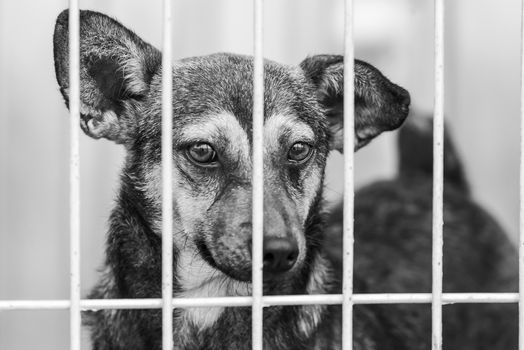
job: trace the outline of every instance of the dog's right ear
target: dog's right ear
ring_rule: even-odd
[[[80,99],[81,127],[86,134],[94,138],[105,138],[120,143],[124,143],[133,138],[136,122],[133,117],[125,114],[127,104],[143,99],[148,91],[152,78],[159,68],[161,61],[161,55],[159,51],[143,41],[135,34],[113,19],[100,13],[89,11],[80,11]],[[69,25],[68,10],[64,10],[57,18],[54,35],[54,56],[56,77],[66,104],[69,105]]]

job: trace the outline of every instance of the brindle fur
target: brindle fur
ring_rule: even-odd
[[[229,53],[180,60],[173,65],[174,221],[174,296],[250,295],[251,179],[251,148],[253,59]],[[90,298],[160,298],[161,276],[160,187],[161,54],[113,19],[95,12],[81,10],[81,128],[92,138],[105,138],[125,146],[127,154],[121,177],[121,186],[110,218],[105,269],[101,280],[90,294]],[[299,242],[300,254],[294,268],[279,277],[268,274],[264,284],[265,294],[305,294],[338,293],[340,289],[336,273],[339,261],[323,244],[327,231],[329,240],[336,241],[337,224],[332,224],[326,231],[322,207],[322,187],[326,157],[330,150],[342,148],[343,57],[330,55],[308,57],[296,68],[265,60],[265,106],[266,130],[264,221],[264,237],[293,237]],[[266,349],[340,349],[340,307],[297,306],[266,308],[264,315],[264,345]],[[355,149],[362,147],[381,132],[398,128],[407,116],[410,94],[385,78],[377,69],[361,61],[355,61]],[[250,308],[174,309],[174,343],[176,349],[251,349]],[[91,327],[94,349],[161,349],[161,310],[102,310],[85,314],[85,323]],[[427,323],[419,323],[410,307],[397,307],[394,312],[382,312],[380,307],[356,307],[355,312],[355,349],[426,349],[423,339]],[[358,255],[376,245],[384,249],[384,258],[393,254],[398,261],[429,257],[425,235],[415,241],[425,248],[400,255],[393,252],[410,243],[402,237],[393,242],[381,236],[382,243],[371,239],[365,244],[357,242],[356,258],[357,272],[356,286],[359,291],[376,290],[374,281],[384,281],[384,293],[406,288],[407,279],[395,280],[371,263],[378,254]],[[380,190],[365,196],[357,206],[357,232],[366,232],[362,225],[385,225],[382,232],[396,219],[380,210],[380,204],[400,207],[397,215],[403,215],[403,196],[382,198]],[[60,89],[68,105],[68,16],[65,10],[57,19],[54,38],[55,69]],[[200,168],[189,162],[185,151],[190,143],[210,141],[220,155],[220,167],[215,170]],[[286,163],[285,155],[291,141],[307,137],[315,150],[310,160],[300,167]],[[429,271],[410,265],[394,272],[403,275],[427,278]],[[479,228],[498,238],[498,226],[488,230],[491,219],[479,219]],[[428,207],[424,196],[417,211],[426,219]],[[468,217],[457,216],[468,234]],[[470,200],[458,204],[473,207]],[[482,218],[488,217],[484,212],[475,211]],[[471,237],[471,244],[483,245]]]

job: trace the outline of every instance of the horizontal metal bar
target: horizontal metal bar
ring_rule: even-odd
[[[65,309],[69,309],[71,304],[69,300],[12,300],[8,301],[4,300],[0,302],[0,311],[13,310],[36,310],[40,309],[42,310]]]
[[[162,307],[162,299],[150,298],[148,299],[86,299],[80,300],[80,306],[82,310],[120,309],[154,309]],[[332,305],[343,304],[343,294],[326,294],[324,295],[292,295],[264,296],[262,299],[264,307],[272,306],[297,305]],[[353,304],[407,304],[415,303],[420,304],[432,302],[432,293],[383,293],[379,294],[353,294]],[[443,304],[468,303],[517,303],[519,299],[519,293],[443,293],[442,298]],[[231,297],[189,298],[174,298],[172,305],[176,308],[199,307],[243,307],[251,306],[253,301],[252,297],[235,296]],[[70,300],[2,300],[0,304],[0,310],[37,310],[68,309],[71,305]]]
[[[468,303],[517,303],[519,300],[519,293],[442,293],[442,300],[443,304]]]

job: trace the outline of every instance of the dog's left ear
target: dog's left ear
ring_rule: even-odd
[[[363,147],[382,132],[399,128],[409,113],[410,95],[406,90],[392,83],[376,68],[362,61],[355,60],[354,66],[355,76],[355,150]],[[335,55],[316,55],[305,59],[300,65],[307,78],[314,86],[317,92],[318,101],[325,108],[330,125],[332,135],[331,142],[331,148],[343,152],[343,82],[344,78],[343,69],[343,56]]]
[[[142,40],[134,33],[112,18],[97,12],[82,10],[80,16],[80,111],[81,115],[80,126],[87,135],[95,139],[104,138],[122,144],[126,144],[135,140],[136,116],[128,113],[129,109],[145,99],[149,91],[153,77],[158,73],[161,60],[160,52]],[[56,78],[66,103],[69,107],[69,19],[68,10],[64,10],[57,18],[53,40]]]

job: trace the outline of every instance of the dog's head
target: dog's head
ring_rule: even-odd
[[[173,66],[173,141],[174,163],[173,174],[174,236],[179,262],[200,259],[210,266],[237,280],[249,281],[251,274],[251,215],[253,59],[228,53],[179,60]],[[318,210],[327,155],[333,149],[342,150],[343,60],[341,56],[320,55],[307,58],[298,66],[287,66],[269,61],[264,62],[265,97],[264,156],[264,258],[266,277],[287,276],[302,269],[307,259],[308,246],[314,244],[308,237],[308,231]],[[86,134],[94,138],[104,138],[126,146],[128,154],[124,172],[132,181],[136,192],[142,192],[153,231],[160,233],[161,187],[161,53],[114,20],[96,12],[82,11],[80,30],[81,127]],[[392,83],[373,67],[361,61],[355,61],[355,149],[360,148],[383,131],[396,129],[408,114],[409,93]],[[55,68],[60,89],[67,103],[69,99],[68,26],[68,12],[62,12],[57,21],[54,38]]]

